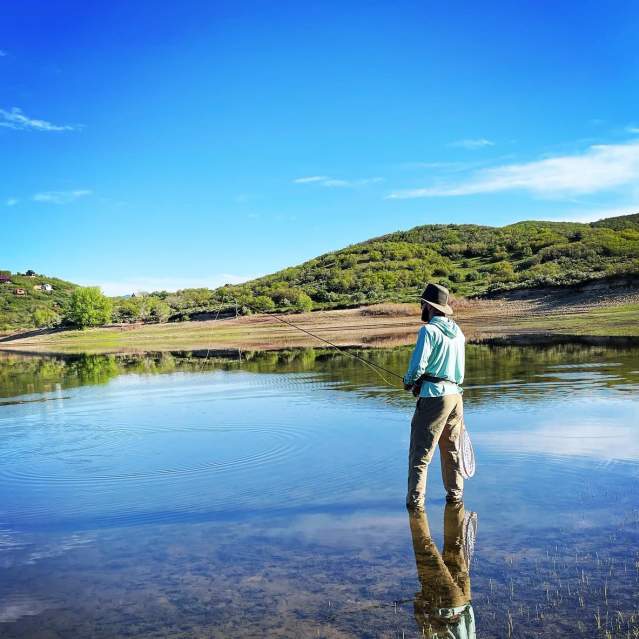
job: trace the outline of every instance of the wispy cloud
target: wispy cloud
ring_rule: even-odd
[[[328,177],[330,176],[311,176],[307,177],[303,177],[293,180],[293,183],[300,184],[316,184],[330,188],[351,188],[368,185],[369,184],[380,183],[384,181],[384,178],[380,177],[375,177],[350,180]]]
[[[626,131],[629,133],[634,134],[639,134],[639,127],[630,125],[626,127]]]
[[[558,156],[521,164],[510,164],[476,171],[466,180],[423,188],[396,191],[385,197],[392,199],[405,199],[442,196],[456,196],[517,190],[525,190],[537,195],[548,196],[562,196],[588,194],[634,184],[639,180],[639,141],[631,141],[627,143],[591,146],[581,154]]]
[[[15,206],[19,201],[19,199],[14,197],[10,197],[5,200],[5,205],[9,207]]]
[[[464,139],[455,141],[450,143],[449,146],[463,148],[473,150],[489,146],[493,146],[496,144],[494,142],[488,139],[484,138],[476,138],[474,139]]]
[[[309,183],[322,182],[330,178],[326,176],[309,176],[305,177],[295,178],[292,183],[301,184],[305,184]]]
[[[44,203],[61,204],[67,204],[75,201],[80,198],[88,196],[92,194],[92,190],[81,189],[83,190],[57,191],[51,191],[38,193],[32,196],[33,201]]]
[[[205,277],[181,277],[165,278],[143,277],[132,279],[111,280],[102,282],[90,281],[78,282],[87,285],[99,285],[105,294],[112,296],[125,295],[142,291],[149,292],[165,290],[171,292],[188,288],[208,288],[213,289],[226,284],[239,284],[255,278],[260,275],[243,275],[220,273]]]
[[[84,125],[60,125],[54,124],[45,120],[31,118],[25,115],[21,109],[15,107],[8,111],[0,108],[0,127],[8,128],[16,130],[30,130],[56,132],[63,131],[72,131],[81,129]]]
[[[0,49],[0,57],[6,57],[8,54],[6,50]]]

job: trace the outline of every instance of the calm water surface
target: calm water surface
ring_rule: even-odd
[[[139,357],[89,356],[64,359],[2,355],[0,364],[0,637],[442,637],[446,628],[424,613],[424,602],[444,542],[444,496],[437,462],[432,465],[428,488],[426,520],[411,524],[403,506],[412,397],[386,386],[371,370],[343,355],[308,349],[290,352],[210,357],[207,361],[173,355]],[[470,571],[470,590],[478,637],[639,637],[639,351],[576,346],[516,347],[469,346],[467,354],[466,420],[476,448],[478,472],[466,485],[465,512],[477,512],[478,530]],[[364,354],[389,369],[404,371],[411,351],[403,348]],[[425,570],[423,540],[428,527],[439,552],[430,549]],[[450,568],[449,549],[442,558]]]

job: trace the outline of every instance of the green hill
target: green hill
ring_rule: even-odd
[[[475,296],[521,288],[575,284],[599,278],[628,274],[639,274],[639,213],[587,223],[529,221],[501,227],[447,224],[426,225],[382,236],[323,255],[299,265],[240,285],[223,287],[215,292],[214,298],[220,301],[231,296],[238,300],[265,310],[309,307],[324,308],[390,301],[415,301],[426,281],[436,281],[446,286],[458,296]]]
[[[323,255],[296,266],[238,285],[230,285],[215,289],[186,289],[176,293],[160,292],[132,299],[115,298],[114,321],[147,321],[155,316],[148,310],[159,305],[158,298],[164,301],[162,319],[179,320],[235,312],[250,313],[252,308],[262,311],[280,311],[336,308],[387,301],[415,302],[426,281],[436,281],[448,287],[456,296],[465,297],[543,286],[570,285],[605,277],[639,274],[639,213],[587,223],[529,221],[501,227],[447,224],[427,225],[382,236]],[[34,314],[38,310],[52,311],[63,320],[64,310],[75,285],[55,278],[10,274],[11,284],[0,283],[0,332],[36,326]],[[52,284],[52,292],[34,290],[34,285]],[[25,295],[15,295],[16,288],[24,289]]]
[[[0,271],[0,333],[5,333],[20,328],[27,328],[36,326],[34,315],[38,310],[44,317],[47,312],[61,318],[64,314],[64,309],[76,285],[57,278],[36,274],[31,276],[24,274],[14,274],[9,271]],[[50,292],[36,288],[48,284],[53,288]],[[20,289],[25,293],[20,295],[16,294]]]

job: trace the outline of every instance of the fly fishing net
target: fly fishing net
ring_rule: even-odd
[[[468,479],[474,476],[476,467],[474,451],[465,423],[463,423],[462,428],[460,446],[460,471],[464,479]]]

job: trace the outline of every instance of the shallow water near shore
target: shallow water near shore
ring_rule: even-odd
[[[194,358],[182,353],[140,356],[0,357],[0,637],[429,637],[414,604],[421,589],[404,497],[409,426],[415,400],[401,390],[390,388],[370,369],[346,356],[323,350],[307,349],[276,353],[239,353],[226,357]],[[548,347],[470,346],[467,351],[466,420],[477,452],[478,474],[466,484],[465,509],[477,513],[478,531],[469,577],[478,637],[634,637],[639,631],[639,350],[556,344]],[[443,539],[444,496],[437,459],[429,472],[427,520],[440,551]],[[402,372],[411,349],[358,351],[383,367]]]

